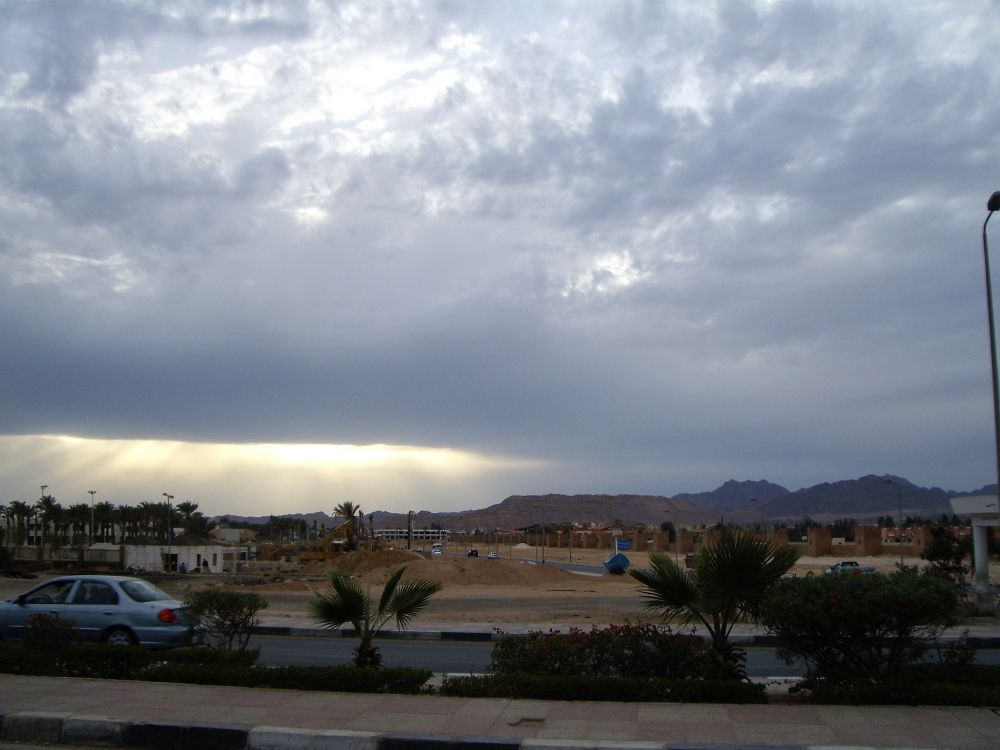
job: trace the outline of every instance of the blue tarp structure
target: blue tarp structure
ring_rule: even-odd
[[[630,564],[629,558],[620,552],[616,552],[605,561],[604,565],[610,574],[622,574],[626,571]]]

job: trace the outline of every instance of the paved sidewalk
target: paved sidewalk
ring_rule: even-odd
[[[573,702],[305,692],[85,679],[1,675],[0,680],[0,740],[192,750],[409,750],[581,750],[603,748],[618,750],[680,750],[686,748],[916,748],[962,750],[995,750],[1000,744],[1000,711],[982,708],[770,705],[733,705]]]

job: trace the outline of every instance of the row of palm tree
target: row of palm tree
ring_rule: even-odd
[[[180,526],[190,533],[207,533],[211,525],[198,510],[198,503],[182,502],[175,505],[165,502],[142,502],[137,505],[116,505],[105,501],[93,504],[79,503],[64,507],[51,495],[44,495],[33,504],[16,500],[0,506],[0,516],[3,520],[3,543],[18,546],[27,543],[33,529],[36,533],[32,540],[36,544],[60,546],[76,545],[90,541],[116,544],[151,540],[166,541],[171,535],[170,529]]]

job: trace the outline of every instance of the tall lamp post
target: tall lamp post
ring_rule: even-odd
[[[541,532],[542,536],[541,543],[541,564],[545,566],[545,537],[546,533],[545,528],[545,517],[544,512],[545,506],[541,505],[533,506],[540,511],[541,525]]]
[[[89,493],[91,497],[90,518],[90,546],[93,546],[94,542],[94,497],[97,491],[93,490],[88,490],[88,495]]]
[[[172,524],[172,519],[171,521],[172,511],[171,502],[174,497],[173,495],[166,493],[162,493],[166,499],[167,509],[167,548],[166,563],[165,567],[168,572],[171,568],[171,560]]]
[[[677,518],[676,508],[672,508],[671,510],[673,518],[674,532],[674,554],[675,564],[679,563],[679,551],[680,543],[679,528]]]
[[[898,539],[900,558],[899,566],[901,571],[903,569],[904,561],[902,543],[903,524],[902,517],[902,490],[900,485],[893,479],[889,477],[885,477],[884,482],[895,486],[897,491],[899,514],[899,537]]]
[[[994,412],[994,424],[997,478],[1000,485],[1000,392],[998,372],[997,352],[990,267],[988,245],[987,226],[994,212],[1000,210],[1000,191],[995,191],[988,200],[987,207],[988,213],[983,225],[982,234],[988,317],[990,348],[991,357],[992,389]]]

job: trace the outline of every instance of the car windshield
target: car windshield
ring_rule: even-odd
[[[155,586],[141,579],[132,579],[119,582],[122,590],[132,599],[137,602],[145,602],[165,600],[169,600],[173,598],[169,595]]]

